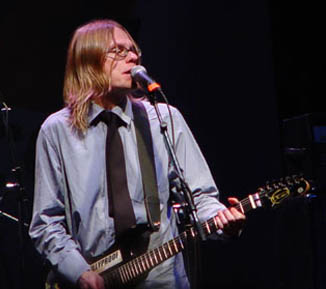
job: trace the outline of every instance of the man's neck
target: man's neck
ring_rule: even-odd
[[[106,109],[111,110],[116,106],[121,106],[119,107],[124,108],[128,97],[126,94],[108,94],[99,98],[94,99],[94,102],[102,107]]]

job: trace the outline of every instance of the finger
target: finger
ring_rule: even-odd
[[[230,223],[234,223],[236,219],[235,217],[229,209],[227,209],[223,211],[223,213],[226,218],[229,224]]]
[[[227,219],[228,220],[228,224],[224,226],[225,228],[226,229],[232,231],[238,231],[241,227],[242,229],[245,219],[245,215],[241,214],[237,209],[233,208],[226,210],[223,211],[224,215]]]
[[[228,208],[233,210],[230,210],[234,212],[234,208],[235,209],[242,214],[244,213],[243,208],[240,202],[237,198],[233,197],[229,197],[228,200],[232,207]],[[239,216],[238,213],[237,216]]]
[[[246,218],[246,217],[242,212],[237,209],[233,207],[232,207],[229,209],[231,213],[236,220],[245,220]]]
[[[101,277],[100,276],[99,283],[99,288],[101,289],[105,289],[105,283],[103,278]]]
[[[233,197],[229,197],[228,200],[228,201],[231,205],[235,205],[239,203],[239,200],[237,198]]]
[[[222,221],[224,227],[228,225],[229,222],[227,217],[225,213],[225,212],[229,210],[227,209],[225,209],[220,211],[219,210],[218,215],[221,220],[221,223]]]
[[[215,218],[217,225],[219,229],[224,229],[224,225],[219,214],[219,212],[216,217],[215,215]]]

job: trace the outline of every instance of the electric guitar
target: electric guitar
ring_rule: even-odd
[[[192,226],[178,236],[156,248],[145,252],[147,245],[140,237],[130,238],[123,243],[120,243],[112,247],[109,251],[89,262],[92,270],[100,274],[104,279],[106,287],[110,289],[126,288],[144,278],[149,271],[166,260],[176,255],[184,249],[186,240],[190,238],[196,238],[197,234],[196,230]],[[311,187],[310,183],[301,176],[291,176],[278,180],[259,188],[256,193],[250,195],[238,203],[235,207],[244,213],[254,209],[268,205],[274,207],[280,204],[291,196],[304,196],[310,191]],[[59,280],[53,275],[47,280],[46,289],[71,289],[72,287]],[[216,220],[216,216],[201,224],[205,234],[209,235],[217,231],[219,227]],[[134,243],[142,244],[144,248],[129,248]]]

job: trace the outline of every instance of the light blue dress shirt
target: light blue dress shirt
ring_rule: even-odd
[[[90,268],[86,260],[102,253],[115,243],[114,223],[108,212],[105,153],[107,127],[102,121],[95,126],[90,124],[104,108],[92,103],[89,112],[89,128],[84,135],[73,130],[68,121],[69,109],[65,108],[49,116],[43,124],[39,132],[36,149],[35,188],[33,215],[29,233],[38,251],[49,260],[51,264],[71,282],[76,282],[82,273]],[[206,162],[192,134],[180,112],[176,108],[171,107],[174,124],[175,149],[178,160],[194,197],[200,221],[204,221],[216,215],[218,210],[225,208],[218,200],[218,191]],[[171,170],[168,153],[154,107],[148,101],[142,101],[148,113],[152,136],[161,212],[161,226],[159,232],[152,233],[149,248],[155,248],[178,235],[175,215],[169,203],[169,178],[171,178]],[[128,125],[119,127],[124,150],[129,189],[137,223],[147,223],[147,217],[143,199],[144,199],[131,101],[128,99],[124,112],[118,105],[112,111],[120,116]],[[180,253],[152,269],[146,279],[138,288],[162,289],[189,288],[189,284],[184,267],[182,254]],[[163,120],[167,122],[169,135],[171,136],[171,125],[166,104],[158,104]]]

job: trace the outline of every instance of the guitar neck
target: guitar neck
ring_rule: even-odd
[[[115,269],[106,273],[103,276],[108,288],[118,288],[138,278],[166,260],[174,256],[180,252],[185,248],[185,243],[187,239],[197,237],[197,232],[192,226],[175,238],[165,243],[157,248],[151,250],[135,258]],[[294,176],[273,184],[259,189],[257,193],[252,194],[240,201],[234,207],[245,214],[251,210],[262,207],[264,202],[267,200],[274,206],[280,204],[283,200],[288,198],[292,193],[299,195],[303,195],[310,190],[310,185],[305,179]],[[220,229],[217,222],[217,215],[201,224],[203,230],[206,235],[212,234]]]
[[[185,243],[188,238],[195,238],[198,234],[192,226],[175,238],[165,243],[160,246],[145,253],[135,258],[115,269],[103,275],[106,284],[108,288],[114,284],[114,288],[117,287],[115,283],[118,279],[120,284],[126,284],[146,273],[166,260],[180,253],[185,247]],[[240,201],[236,207],[245,213],[251,209],[261,206],[259,195],[255,196],[256,194]],[[216,220],[217,216],[214,217],[201,224],[206,235],[209,235],[217,231],[219,227]]]

